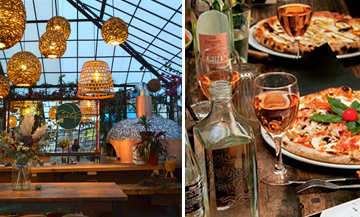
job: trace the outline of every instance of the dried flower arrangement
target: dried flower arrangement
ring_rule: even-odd
[[[44,137],[47,129],[47,125],[40,126],[34,133],[34,117],[32,113],[25,114],[20,126],[17,130],[19,132],[11,131],[9,134],[5,131],[1,133],[0,137],[1,139],[0,144],[0,148],[2,148],[6,151],[2,154],[2,157],[8,156],[15,160],[17,164],[26,164],[30,160],[36,160],[38,164],[42,166],[43,162],[37,157],[43,153],[43,148],[49,144]]]

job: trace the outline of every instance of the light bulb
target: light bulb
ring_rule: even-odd
[[[86,104],[87,107],[91,107],[91,102],[88,100]]]
[[[95,70],[94,77],[93,75],[94,80],[99,81],[100,77],[100,72],[99,74],[98,70]]]

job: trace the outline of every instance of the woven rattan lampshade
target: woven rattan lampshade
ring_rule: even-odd
[[[63,34],[65,40],[67,40],[69,37],[71,30],[70,24],[69,23],[66,18],[65,18],[61,16],[56,16],[52,18],[47,22],[46,31],[54,30],[59,32]]]
[[[0,0],[0,50],[4,50],[13,47],[16,43],[20,41],[23,36],[25,30],[26,22],[26,14],[25,7],[22,0]]]
[[[10,84],[8,80],[5,76],[1,75],[0,76],[0,98],[4,98],[9,94],[10,90]]]
[[[17,123],[17,119],[16,116],[12,115],[10,115],[9,120],[9,124],[10,128],[12,128],[16,127]]]
[[[128,34],[128,28],[126,23],[121,19],[117,17],[113,17],[109,19],[103,24],[103,25],[101,29],[101,33],[104,40],[107,44],[116,46],[121,44],[125,42],[127,40]]]
[[[160,90],[161,88],[161,84],[159,80],[157,79],[151,79],[148,83],[147,85],[149,90],[149,91],[154,92],[156,92]]]
[[[56,118],[55,114],[56,115],[57,108],[60,106],[54,106],[50,109],[49,113],[49,117],[51,120],[55,120]]]
[[[10,59],[7,65],[7,70],[8,78],[14,85],[19,86],[25,86],[23,87],[35,85],[38,80],[39,80],[41,73],[41,66],[40,62],[36,56],[29,52],[25,51],[23,52],[19,52],[13,55]]]
[[[89,61],[83,64],[79,80],[78,88],[77,97],[84,99],[103,99],[110,98],[114,97],[114,87],[112,78],[108,64],[106,62],[100,61],[94,60],[96,61]]]
[[[13,109],[20,109],[24,107],[24,102],[22,101],[11,101],[10,104],[10,108]]]
[[[92,100],[81,100],[79,106],[80,109],[82,114],[87,117],[92,117],[96,116],[97,113],[96,108],[96,101]]]
[[[41,37],[39,41],[39,49],[41,54],[43,54],[46,58],[53,59],[61,57],[65,52],[66,50],[66,41],[63,34],[59,32],[54,30],[49,30],[51,31],[46,31]]]

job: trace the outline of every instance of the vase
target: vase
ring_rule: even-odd
[[[12,167],[12,186],[13,190],[29,190],[31,185],[31,166],[29,162],[25,162],[27,163],[14,163]]]
[[[157,166],[158,165],[158,161],[159,159],[158,155],[152,155],[150,156],[149,157],[148,162],[146,162],[148,165],[153,166]]]

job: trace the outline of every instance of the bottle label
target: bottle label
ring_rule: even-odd
[[[203,62],[203,64],[209,65],[209,67],[222,67],[228,65],[228,61],[227,63],[228,58],[227,41],[227,36],[226,32],[221,34],[215,35],[205,35],[199,34],[200,44],[200,48],[202,52],[201,58]],[[208,50],[204,52],[205,49],[210,49]],[[219,47],[223,47],[224,48],[219,48]]]
[[[200,181],[194,184],[195,185],[185,186],[185,193],[186,199],[185,206],[186,206],[185,210],[185,214],[187,214],[195,212],[203,208],[203,201],[202,180],[200,180]]]

